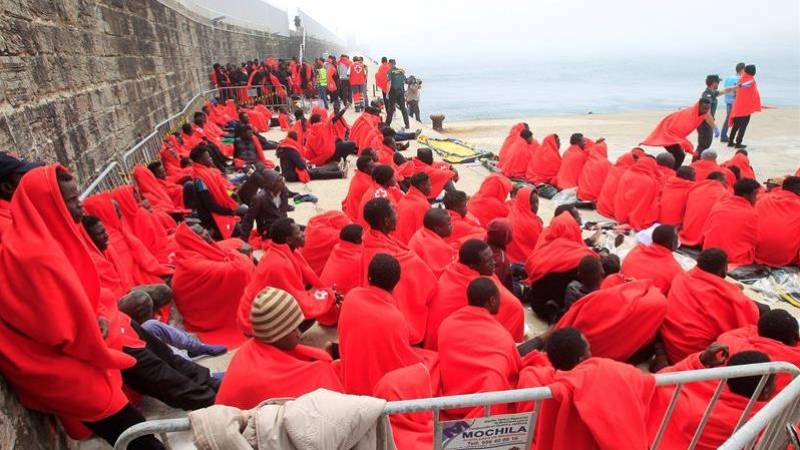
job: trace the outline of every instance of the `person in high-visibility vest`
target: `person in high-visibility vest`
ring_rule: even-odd
[[[328,81],[327,70],[324,65],[322,59],[317,62],[317,88],[319,96],[325,108],[328,109],[329,105],[327,99],[328,94],[327,91]]]

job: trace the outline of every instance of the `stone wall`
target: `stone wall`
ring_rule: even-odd
[[[209,20],[186,10],[174,0],[0,0],[0,149],[17,151],[27,157],[60,162],[68,165],[84,180],[104,165],[107,160],[123,153],[158,123],[179,110],[197,93],[210,87],[209,72],[213,62],[240,61],[270,55],[290,58],[299,48],[295,39],[221,24],[211,25]],[[317,43],[308,47],[309,57],[330,46]]]

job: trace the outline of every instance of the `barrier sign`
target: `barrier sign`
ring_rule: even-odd
[[[442,422],[441,450],[477,450],[481,449],[504,450],[529,450],[531,439],[530,435],[532,414],[528,413],[501,415],[464,420]]]

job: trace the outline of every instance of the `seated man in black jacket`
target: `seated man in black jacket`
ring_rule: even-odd
[[[277,148],[277,144],[268,140],[259,134],[254,132],[251,126],[243,126],[238,129],[237,137],[234,143],[234,158],[243,160],[247,164],[257,165],[262,163],[265,156],[262,152],[268,150],[272,150]],[[258,140],[261,148],[257,148],[254,138]]]
[[[309,166],[299,150],[301,148],[297,142],[297,136],[296,132],[292,130],[287,133],[287,138],[279,143],[276,153],[280,161],[281,172],[284,176],[286,181],[293,182],[302,181],[297,172],[307,172],[311,180],[334,179],[346,178],[346,174],[338,164],[315,167]]]
[[[249,203],[249,207],[241,222],[243,239],[249,238],[254,225],[264,239],[268,239],[268,233],[271,226],[276,220],[288,217],[287,213],[295,208],[289,203],[290,193],[286,186],[284,177],[274,170],[263,168],[257,173],[261,179],[261,189]]]

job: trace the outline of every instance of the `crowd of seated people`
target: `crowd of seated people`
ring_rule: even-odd
[[[633,448],[647,448],[655,436],[649,418],[659,420],[672,393],[655,387],[654,378],[632,365],[650,361],[653,373],[778,361],[800,364],[798,321],[749,298],[725,279],[729,264],[797,265],[800,246],[800,176],[789,176],[768,192],[753,179],[745,150],[695,182],[701,164],[674,171],[672,154],[651,156],[636,148],[612,164],[607,159],[606,142],[574,134],[562,160],[556,134],[539,143],[523,123],[513,128],[504,147],[501,164],[531,182],[521,187],[502,174],[489,174],[472,197],[457,189],[458,173],[451,165],[434,160],[431,149],[420,148],[413,159],[403,156],[402,136],[382,121],[380,108],[368,106],[349,127],[341,109],[331,115],[319,108],[281,127],[285,137],[274,144],[259,134],[272,126],[265,105],[239,106],[223,97],[207,104],[180,131],[167,137],[157,161],[133,168],[133,184],[81,198],[76,179],[65,166],[37,164],[0,153],[0,373],[27,408],[56,415],[75,439],[95,434],[112,444],[125,429],[145,419],[134,405],[141,394],[180,409],[191,410],[219,404],[249,409],[270,398],[299,396],[319,388],[392,400],[548,386],[556,398],[541,405],[536,448],[592,448],[623,440]],[[611,209],[610,216],[639,230],[656,225],[650,243],[641,243],[623,260],[598,242],[599,233],[584,239],[581,213],[572,205],[559,205],[552,218],[540,218],[538,183],[550,183]],[[699,441],[703,448],[714,448],[732,433],[751,396],[758,398],[747,414],[754,415],[787,380],[746,377],[728,380],[719,397],[724,409],[713,415]],[[341,211],[327,211],[300,225],[290,217],[299,196],[286,183],[346,177],[348,157],[357,161]],[[664,438],[674,449],[687,446],[717,385],[698,383],[684,389]],[[409,414],[391,418],[399,449],[425,448],[434,427],[430,416]],[[337,328],[339,341],[317,348],[301,344],[301,334],[314,325]],[[225,374],[213,374],[190,359],[199,355],[215,355],[238,348]],[[553,328],[539,336],[525,335],[524,302]],[[685,271],[672,256],[680,242],[698,247],[697,267]],[[244,84],[280,78],[281,64],[256,67]],[[457,420],[483,416],[483,407],[442,411],[442,418]],[[532,403],[493,406],[492,413],[530,412]],[[165,448],[153,435],[134,440],[134,449]],[[715,161],[708,150],[698,162]],[[605,420],[612,403],[616,420]]]

